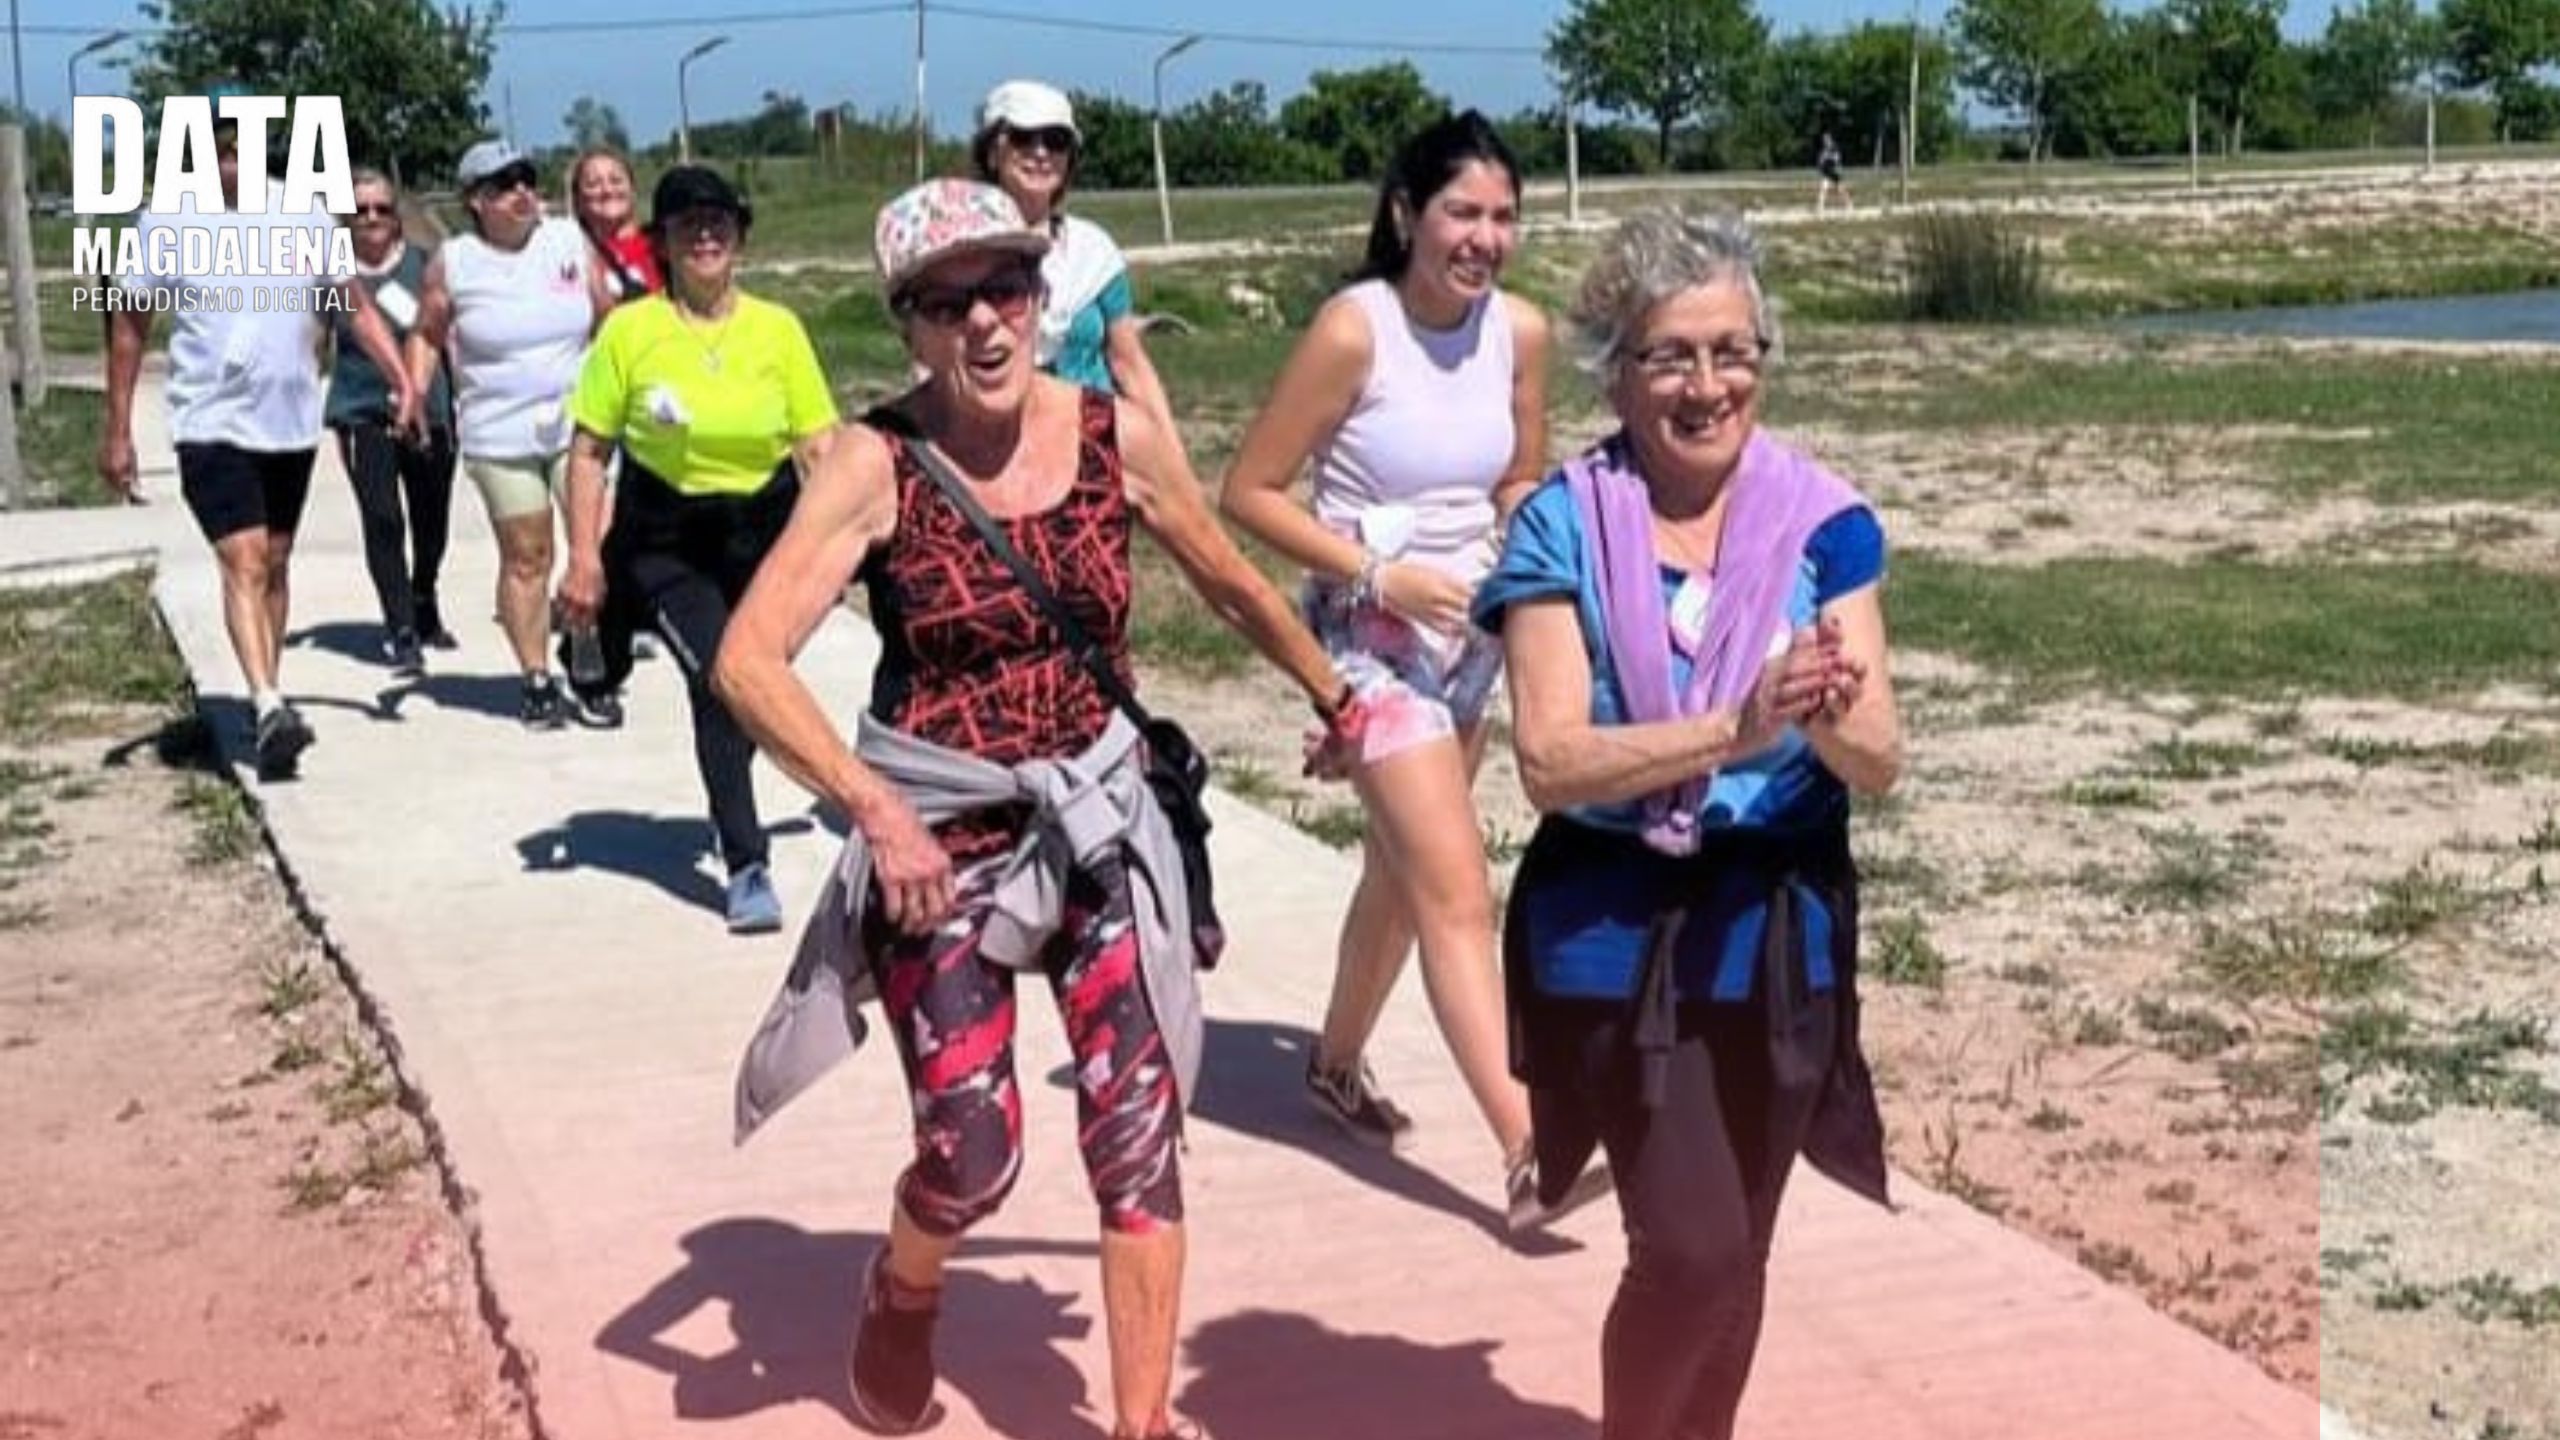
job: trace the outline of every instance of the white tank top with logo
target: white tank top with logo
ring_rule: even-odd
[[[451,356],[461,453],[473,459],[520,459],[555,456],[565,450],[570,436],[564,402],[575,384],[595,319],[588,280],[589,252],[583,233],[570,221],[546,217],[518,251],[502,250],[471,234],[448,240],[439,251],[453,307]]]

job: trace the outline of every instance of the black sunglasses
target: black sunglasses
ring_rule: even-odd
[[[1065,126],[1051,126],[1032,129],[1008,129],[1005,133],[1008,142],[1018,149],[1043,151],[1052,154],[1073,154],[1077,145],[1076,133],[1070,128]]]
[[[358,203],[352,213],[359,218],[389,217],[396,214],[396,206],[388,204],[368,204]]]
[[[961,325],[982,300],[1003,320],[1009,323],[1020,320],[1044,286],[1038,270],[1028,266],[1017,266],[995,272],[971,286],[915,286],[898,296],[895,307],[902,315],[918,317],[935,326],[948,329]]]
[[[486,195],[505,194],[519,188],[530,189],[538,185],[537,172],[531,164],[519,163],[505,167],[485,178],[473,187],[475,193]]]

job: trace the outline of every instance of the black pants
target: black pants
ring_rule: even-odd
[[[798,490],[796,471],[787,460],[761,490],[746,496],[683,495],[625,454],[603,557],[608,593],[598,630],[607,673],[597,689],[618,689],[631,672],[631,637],[644,625],[662,636],[686,678],[697,761],[724,865],[731,873],[767,862],[769,850],[752,789],[753,743],[710,688],[709,677],[729,616],[787,521]]]
[[[439,571],[447,548],[456,457],[451,431],[435,430],[420,444],[405,444],[380,423],[358,422],[334,427],[359,509],[367,568],[386,629],[398,634],[418,631],[420,605],[435,601]]]
[[[1827,1072],[1834,1016],[1829,995],[1810,996],[1792,1019],[1802,1028],[1789,1043],[1775,1042],[1764,1004],[1683,1004],[1658,1108],[1639,1104],[1618,1015],[1594,1025],[1590,1038],[1601,1102],[1595,1107],[1620,1204],[1629,1257],[1603,1331],[1603,1440],[1729,1440],[1756,1350],[1764,1311],[1766,1270],[1779,1204]]]

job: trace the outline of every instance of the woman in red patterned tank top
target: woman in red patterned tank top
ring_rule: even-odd
[[[1022,1112],[1012,1062],[1015,971],[1037,968],[1056,994],[1075,1056],[1082,1155],[1099,1210],[1117,1438],[1174,1437],[1169,1397],[1184,1247],[1179,1159],[1181,1045],[1197,1060],[1197,995],[1189,972],[1159,974],[1136,940],[1145,925],[1120,846],[1075,861],[1055,926],[1020,963],[996,956],[992,919],[1020,922],[1005,881],[1058,832],[1037,832],[1030,802],[973,810],[928,830],[910,799],[849,748],[789,661],[857,573],[865,580],[885,649],[866,726],[887,725],[911,744],[1033,777],[1101,749],[1114,704],[1009,570],[923,468],[927,454],[952,473],[1129,685],[1130,530],[1147,529],[1213,610],[1298,682],[1339,737],[1360,723],[1344,681],[1287,601],[1234,548],[1167,423],[1144,408],[1037,374],[1033,346],[1046,241],[996,188],[947,179],[918,187],[883,208],[875,244],[891,307],[924,380],[867,424],[839,431],[726,634],[715,677],[724,700],[780,767],[851,817],[870,870],[858,916],[860,952],[902,1055],[915,1117],[916,1155],[897,1184],[890,1237],[870,1262],[850,1367],[855,1410],[871,1428],[898,1434],[929,1422],[935,1375],[932,1348],[945,1264],[964,1232],[999,1206],[1020,1169]]]

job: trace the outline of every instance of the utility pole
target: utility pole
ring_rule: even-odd
[[[1907,100],[1902,128],[1900,173],[1896,203],[1906,206],[1909,202],[1912,171],[1916,161],[1916,132],[1919,98],[1921,41],[1919,0],[1912,0]]]
[[[926,107],[926,0],[915,0],[914,147],[913,169],[915,181],[920,182],[925,178],[927,166],[928,126]]]
[[[1563,96],[1563,115],[1565,131],[1565,155],[1567,170],[1567,218],[1569,223],[1578,225],[1581,220],[1581,191],[1578,146],[1578,121],[1575,98],[1568,89]]]
[[[1202,37],[1196,34],[1184,36],[1156,56],[1152,69],[1152,103],[1151,124],[1154,176],[1159,204],[1161,242],[1169,247],[1173,243],[1174,235],[1170,205],[1168,176],[1163,136],[1163,116],[1164,106],[1162,80],[1165,64],[1199,43]]]

